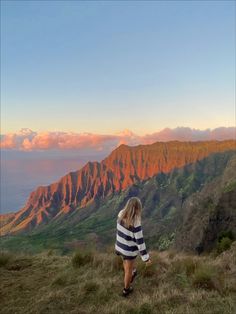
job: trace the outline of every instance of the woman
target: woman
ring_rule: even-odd
[[[133,291],[132,285],[130,285],[137,274],[137,271],[134,264],[135,259],[139,253],[143,261],[147,264],[151,264],[151,260],[149,255],[146,249],[146,246],[144,241],[141,223],[141,219],[142,205],[140,199],[137,197],[131,197],[127,202],[124,208],[119,212],[117,220],[117,228],[115,250],[116,254],[121,256],[123,258],[124,276],[124,288],[122,292],[122,296],[126,296]]]

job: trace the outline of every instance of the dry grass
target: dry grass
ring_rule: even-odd
[[[19,255],[15,256],[6,252],[0,254],[0,269],[1,283],[0,292],[1,304],[0,313],[8,314],[17,313],[65,313],[84,314],[98,312],[106,314],[130,313],[146,314],[150,313],[171,314],[197,314],[218,314],[234,314],[236,309],[236,243],[233,243],[231,249],[214,258],[210,256],[201,257],[174,252],[150,252],[154,264],[147,268],[139,257],[137,261],[138,275],[134,281],[134,293],[127,298],[122,298],[120,294],[123,287],[123,271],[121,258],[112,253],[77,252],[72,256],[59,256],[50,251],[33,256]]]

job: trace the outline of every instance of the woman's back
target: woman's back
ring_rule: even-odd
[[[146,246],[144,241],[141,223],[141,219],[137,219],[133,226],[127,227],[121,217],[123,210],[121,210],[118,215],[117,222],[117,229],[115,249],[116,253],[119,254],[123,255],[126,259],[132,259],[136,257],[137,257],[138,253],[140,253],[142,260],[145,261],[149,259],[149,255],[146,250]]]

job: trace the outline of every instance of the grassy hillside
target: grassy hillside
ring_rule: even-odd
[[[3,251],[0,256],[0,269],[1,285],[0,289],[1,303],[0,313],[8,314],[27,313],[71,313],[82,314],[98,312],[106,314],[118,313],[141,314],[149,313],[170,314],[196,314],[213,314],[233,314],[236,310],[236,242],[233,242],[230,249],[217,256],[204,255],[199,257],[170,251],[161,252],[155,251],[150,252],[154,264],[147,268],[138,256],[137,263],[138,274],[133,285],[135,291],[126,299],[120,295],[123,285],[123,271],[121,259],[113,253],[113,247],[103,253],[92,251],[76,251],[71,255],[59,256],[53,251],[45,251],[36,255],[15,255]]]

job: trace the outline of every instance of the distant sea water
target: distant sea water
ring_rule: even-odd
[[[104,152],[96,152],[92,154],[83,154],[76,152],[31,152],[13,151],[1,150],[1,170],[0,209],[0,213],[16,212],[24,206],[31,192],[35,190],[40,185],[48,185],[59,180],[63,176],[69,172],[78,170],[89,161],[101,161],[108,154]]]

